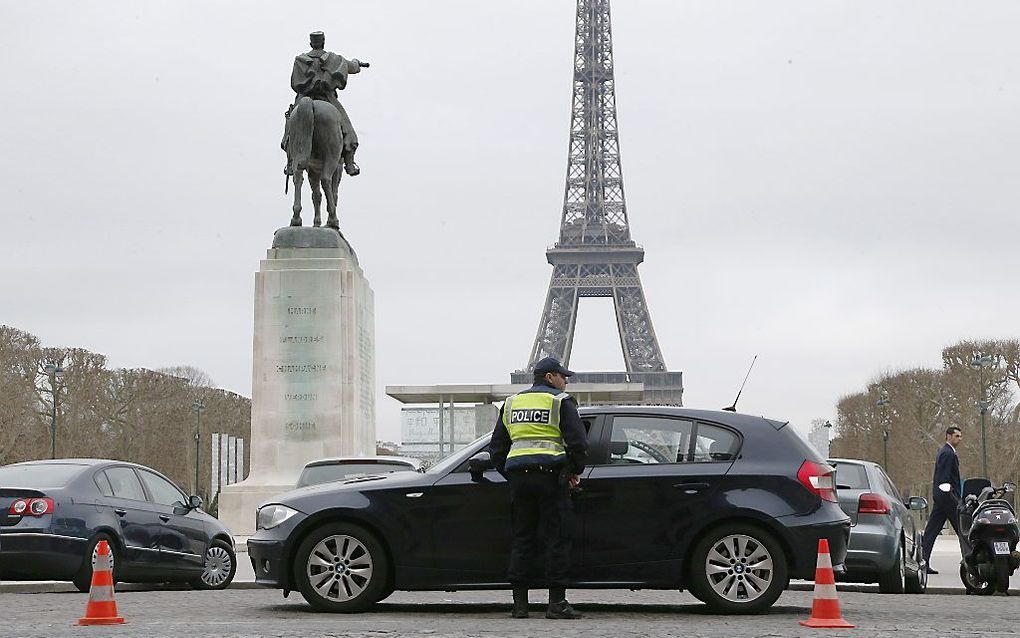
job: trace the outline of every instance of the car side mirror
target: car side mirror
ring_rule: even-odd
[[[909,497],[907,503],[908,509],[913,510],[919,511],[927,509],[929,505],[927,500],[923,497],[917,496]]]
[[[484,471],[493,468],[490,453],[486,450],[481,450],[469,459],[468,466],[472,481],[481,483],[484,479]]]
[[[188,507],[193,510],[197,510],[201,508],[203,504],[202,498],[197,495],[190,495],[188,502]]]

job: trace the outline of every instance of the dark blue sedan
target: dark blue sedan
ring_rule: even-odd
[[[575,520],[571,582],[572,588],[687,589],[716,612],[757,613],[771,606],[793,578],[814,578],[819,538],[828,540],[833,564],[842,569],[851,523],[837,502],[832,469],[787,423],[747,415],[680,408],[599,406],[580,410],[590,439],[589,464],[574,495]],[[258,584],[299,592],[316,608],[337,612],[361,611],[395,590],[509,589],[506,572],[511,536],[509,489],[497,471],[471,471],[470,459],[485,456],[486,436],[428,469],[424,474],[406,472],[307,487],[280,495],[258,509],[258,530],[247,543]]]
[[[151,468],[120,461],[89,459],[63,459],[20,463],[0,467],[0,580],[72,580],[79,590],[88,592],[98,541],[105,540],[110,544],[115,581],[125,582],[188,582],[199,589],[223,589],[233,580],[236,562],[231,533],[221,523],[201,510],[201,498],[187,495],[171,481]]]

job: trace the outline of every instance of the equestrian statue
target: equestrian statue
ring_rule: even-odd
[[[344,57],[324,49],[325,37],[322,31],[310,33],[310,51],[295,57],[290,84],[296,95],[294,103],[287,111],[284,137],[281,146],[287,154],[285,192],[291,178],[295,188],[291,226],[301,226],[301,192],[304,172],[308,175],[314,209],[313,226],[321,226],[321,193],[326,192],[327,227],[339,230],[337,211],[338,190],[343,171],[353,177],[361,172],[354,158],[358,143],[358,138],[346,111],[337,98],[337,91],[345,89],[349,75],[369,67],[369,63]]]

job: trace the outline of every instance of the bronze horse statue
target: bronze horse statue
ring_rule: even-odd
[[[321,195],[325,191],[327,215],[326,226],[339,230],[337,211],[338,189],[342,174],[342,159],[343,145],[340,113],[333,105],[326,101],[300,97],[290,112],[286,124],[286,149],[288,160],[287,173],[293,177],[295,191],[291,226],[301,226],[301,192],[304,172],[307,172],[312,194],[314,213],[313,226],[321,226]]]

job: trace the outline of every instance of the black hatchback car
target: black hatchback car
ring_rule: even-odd
[[[792,578],[813,579],[819,539],[828,539],[833,563],[842,568],[851,523],[836,501],[831,469],[787,423],[733,413],[664,407],[598,407],[581,409],[590,440],[589,462],[575,496],[572,588],[688,589],[717,612],[754,613],[771,607]],[[507,484],[497,471],[471,474],[469,459],[486,454],[487,435],[421,473],[399,473],[308,487],[282,494],[258,509],[256,534],[247,541],[258,584],[299,592],[317,609],[342,612],[361,611],[395,590],[508,589],[505,575],[510,547],[510,508]]]
[[[115,582],[158,582],[185,581],[200,589],[223,589],[230,583],[237,567],[231,534],[219,521],[201,510],[201,498],[187,495],[163,475],[145,466],[118,461],[90,459],[65,459],[18,463],[0,467],[0,580],[71,580],[81,592],[89,589],[98,541],[109,541]]]

